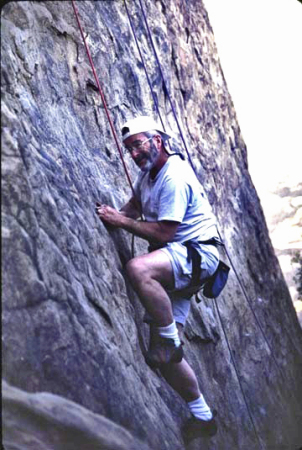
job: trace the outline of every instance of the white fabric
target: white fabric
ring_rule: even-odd
[[[188,261],[187,256],[187,250],[186,246],[178,242],[173,242],[168,244],[160,250],[167,254],[171,262],[174,276],[174,289],[178,290],[186,288],[191,283],[192,269],[192,261]],[[200,248],[202,249],[201,258],[201,272],[200,281],[212,275],[218,267],[219,261],[219,252],[217,248],[211,245],[202,245],[201,243]]]
[[[166,338],[173,339],[175,344],[177,347],[180,346],[181,342],[179,338],[178,330],[176,324],[174,320],[170,325],[163,327],[157,327],[159,335],[164,338]]]
[[[198,419],[199,419],[207,421],[212,419],[213,415],[202,394],[201,394],[199,398],[193,401],[189,402],[188,401],[188,406],[192,414]]]
[[[189,164],[178,156],[171,156],[156,176],[154,180],[151,179],[150,172],[141,172],[136,180],[134,187],[137,197],[141,201],[143,214],[148,222],[167,220],[180,222],[173,241],[183,242],[195,238],[202,240],[207,240],[213,237],[217,237],[216,220],[202,187]]]
[[[159,132],[164,138],[166,140],[170,139],[170,135],[164,131],[162,126],[155,121],[152,117],[146,116],[139,116],[139,117],[132,119],[128,121],[122,126],[122,130],[123,140],[124,141],[129,137],[133,135],[150,131],[155,130]]]

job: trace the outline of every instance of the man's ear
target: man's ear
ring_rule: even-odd
[[[157,146],[158,150],[159,149],[163,146],[162,145],[163,142],[161,137],[159,134],[152,137],[155,138]]]

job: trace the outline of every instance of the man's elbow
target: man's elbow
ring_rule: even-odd
[[[166,225],[168,224],[161,224],[161,226],[159,236],[159,240],[161,244],[165,244],[173,241],[179,224],[177,223]]]

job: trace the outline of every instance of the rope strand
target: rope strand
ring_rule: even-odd
[[[277,368],[282,376],[283,380],[285,380],[285,378],[282,370],[279,365],[279,364],[276,359],[272,348],[267,338],[260,322],[255,312],[250,299],[243,284],[233,263],[225,244],[224,245],[224,250],[226,254],[232,268],[234,272],[240,287],[245,298],[253,315],[263,337],[267,345],[271,355]],[[222,241],[222,237],[217,227],[218,234],[221,241]]]
[[[109,113],[104,95],[97,75],[87,42],[86,41],[83,30],[75,3],[75,0],[71,0],[74,11],[76,18],[80,31],[85,47],[86,51],[93,73],[105,110],[109,123],[115,142],[121,158],[124,169],[127,179],[132,191],[133,196],[138,206],[139,206],[136,197],[132,182],[124,159],[123,153],[120,146],[114,126]]]
[[[154,45],[153,40],[146,16],[143,8],[142,1],[140,0],[139,1],[142,13],[148,34],[151,45],[157,64],[162,80],[164,88],[165,91],[169,100],[174,117],[176,123],[187,154],[188,159],[195,174],[197,176],[195,168],[191,159],[190,154],[187,147],[184,136],[181,129],[176,113],[171,97],[168,90],[162,70],[160,62]]]
[[[249,417],[252,424],[253,430],[256,437],[259,445],[259,449],[262,450],[263,446],[256,428],[252,414],[249,406],[247,400],[240,378],[240,375],[234,357],[229,341],[227,335],[222,319],[218,306],[218,303],[216,298],[214,298],[214,301],[223,332],[231,358],[239,385]]]
[[[166,131],[166,130],[160,111],[157,99],[152,87],[151,81],[147,71],[143,55],[140,48],[135,30],[132,23],[131,16],[128,9],[126,0],[124,0],[125,9],[127,14],[128,19],[132,32],[136,45],[141,61],[146,77],[151,93],[156,110],[162,126],[164,131]],[[170,143],[168,140],[168,145],[170,149],[171,153],[172,152],[171,145],[170,147]]]

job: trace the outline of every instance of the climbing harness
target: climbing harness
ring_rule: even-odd
[[[186,299],[194,295],[198,304],[201,301],[197,295],[198,291],[202,291],[203,295],[208,298],[217,298],[221,293],[227,283],[228,275],[230,268],[224,262],[220,260],[214,274],[201,281],[201,269],[202,253],[200,245],[213,245],[216,247],[225,245],[216,238],[213,238],[205,241],[195,240],[188,240],[183,243],[187,248],[187,258],[188,262],[192,262],[192,275],[190,284],[185,288],[177,292],[179,296],[183,295]]]

